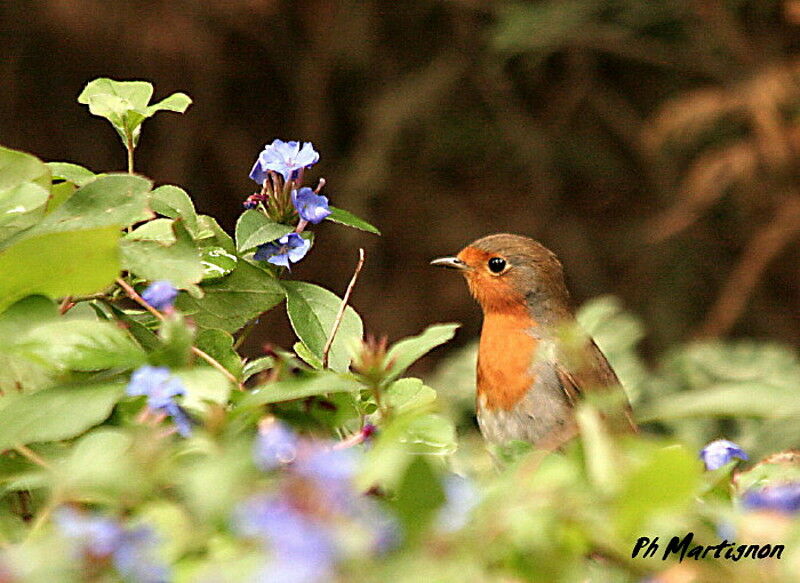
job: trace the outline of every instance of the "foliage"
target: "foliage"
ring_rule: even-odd
[[[448,364],[430,383],[403,375],[417,359],[453,338],[457,325],[441,323],[393,344],[364,337],[364,324],[355,309],[328,289],[291,278],[290,267],[314,249],[314,235],[306,228],[325,220],[378,234],[375,228],[349,212],[330,206],[321,188],[302,187],[305,172],[320,158],[311,145],[276,140],[261,153],[252,172],[261,190],[247,198],[232,239],[210,216],[197,214],[189,193],[174,185],[157,186],[133,173],[133,151],[145,120],[159,110],[184,111],[190,100],[178,93],[151,107],[149,83],[100,80],[90,83],[79,100],[112,123],[128,148],[130,174],[98,174],[70,163],[43,163],[27,153],[0,150],[0,278],[0,581],[292,581],[637,580],[646,575],[682,569],[704,579],[752,580],[766,568],[774,581],[790,575],[800,560],[792,490],[767,490],[763,487],[797,480],[797,456],[779,454],[730,479],[735,461],[705,472],[696,452],[706,441],[723,436],[738,441],[753,458],[800,442],[792,420],[800,410],[796,394],[800,362],[790,350],[760,343],[694,344],[676,348],[651,369],[636,352],[644,326],[610,297],[585,305],[580,318],[616,367],[647,433],[623,438],[610,434],[591,400],[578,409],[580,437],[555,454],[521,449],[499,472],[469,450],[474,433],[460,423],[461,440],[433,385],[454,392],[474,373],[462,362]],[[738,540],[786,544],[784,561],[741,563],[732,577],[724,561],[679,562],[631,557],[638,538],[694,532],[698,543],[712,544],[721,528],[734,529]],[[283,304],[298,340],[291,351],[272,349],[259,359],[243,359],[236,350],[260,314]],[[747,507],[747,496],[761,488],[755,511]],[[466,479],[449,471],[460,465]]]

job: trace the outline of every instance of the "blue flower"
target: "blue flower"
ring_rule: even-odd
[[[301,170],[312,166],[318,162],[319,156],[310,142],[302,143],[295,141],[284,142],[276,138],[271,145],[267,145],[256,161],[249,175],[251,179],[259,184],[263,184],[270,170],[281,174],[286,181],[296,178]]]
[[[290,269],[290,263],[297,263],[305,256],[310,248],[311,244],[309,240],[302,238],[298,233],[290,233],[275,241],[260,245],[257,249],[253,259],[260,260],[265,260],[272,264],[285,267]]]
[[[281,465],[292,462],[296,458],[299,441],[297,436],[282,421],[274,420],[268,424],[259,428],[259,433],[255,443],[254,457],[258,466],[264,470],[271,470]]]
[[[703,461],[707,470],[715,470],[730,462],[733,458],[738,458],[742,460],[747,460],[749,459],[745,451],[739,445],[727,440],[717,440],[710,443],[700,451],[699,456]]]
[[[309,187],[303,187],[298,190],[293,190],[291,194],[292,202],[300,217],[300,218],[313,224],[318,224],[333,212],[329,209],[328,198],[317,194]]]
[[[295,474],[304,478],[313,484],[320,497],[325,499],[328,505],[342,512],[352,512],[357,499],[357,495],[353,485],[354,477],[359,465],[361,451],[354,448],[338,449],[332,449],[320,444],[315,444],[300,454],[291,469]]]
[[[788,514],[794,513],[800,511],[800,482],[791,482],[789,483],[767,486],[759,490],[750,490],[743,495],[742,502],[745,507],[752,510],[771,510]]]
[[[83,513],[67,506],[57,509],[54,515],[55,522],[62,534],[72,541],[79,557],[87,556],[91,559],[100,559],[111,558],[116,569],[126,580],[138,583],[165,583],[170,580],[168,568],[155,557],[158,546],[158,542],[150,528],[142,527],[127,529],[117,521],[108,517]]]
[[[331,535],[326,525],[303,514],[278,497],[258,496],[247,500],[238,507],[234,515],[234,527],[241,535],[262,540],[272,550],[273,560],[266,566],[263,580],[290,583],[313,583],[332,580],[337,550]]]
[[[437,518],[437,525],[442,532],[454,532],[463,528],[467,523],[472,511],[480,501],[479,493],[472,481],[454,474],[450,474],[445,477],[443,485],[446,499],[445,503],[439,510]]]
[[[168,308],[172,308],[178,293],[177,289],[169,282],[164,280],[159,280],[149,285],[141,295],[146,302],[158,310],[164,310]]]
[[[145,365],[135,370],[126,389],[126,394],[133,396],[146,396],[148,408],[163,412],[172,418],[179,433],[186,438],[191,434],[191,419],[184,409],[174,399],[185,394],[185,389],[181,381],[170,373],[169,369],[165,367],[156,367]]]

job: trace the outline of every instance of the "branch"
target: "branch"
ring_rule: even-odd
[[[800,231],[800,197],[796,196],[787,200],[776,212],[771,222],[752,238],[739,263],[729,277],[705,321],[696,333],[697,337],[716,337],[727,333],[739,317],[762,274],[772,260]]]
[[[323,368],[327,368],[329,359],[329,354],[334,340],[339,328],[352,291],[365,261],[364,248],[359,248],[359,259],[354,272],[341,303],[340,307],[335,319],[331,330],[323,350],[323,355],[322,362]]]
[[[195,346],[191,346],[192,353],[206,361],[210,365],[221,373],[240,390],[245,390],[243,386],[234,375],[215,359],[205,352]],[[126,282],[121,278],[117,278],[117,283],[126,293],[130,298],[143,307],[158,319],[164,321],[164,315],[146,301]]]

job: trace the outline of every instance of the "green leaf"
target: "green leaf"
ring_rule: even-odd
[[[177,240],[176,236],[173,230],[174,220],[163,218],[158,218],[146,222],[140,225],[125,236],[125,239],[135,241],[157,241],[165,243],[169,245],[174,244]]]
[[[233,272],[220,280],[201,285],[205,295],[201,298],[194,298],[186,294],[181,294],[178,299],[176,305],[186,315],[192,317],[200,328],[216,328],[230,332],[234,332],[251,320],[278,304],[284,297],[284,292],[276,278],[244,261],[240,261]]]
[[[52,212],[60,206],[76,192],[77,187],[70,182],[62,182],[53,185],[51,189],[50,195],[46,205],[45,212],[50,213]]]
[[[237,409],[243,409],[261,406],[265,404],[295,400],[332,393],[351,392],[356,392],[363,388],[354,378],[329,371],[321,371],[289,379],[260,385],[251,390],[237,405]]]
[[[192,102],[191,98],[184,93],[178,92],[172,94],[158,103],[151,105],[147,108],[147,118],[159,111],[169,111],[183,114]]]
[[[163,185],[153,190],[150,194],[150,205],[153,211],[163,216],[175,219],[179,218],[183,219],[187,227],[195,238],[199,237],[198,219],[194,205],[188,194],[182,189],[176,186],[170,185]]]
[[[215,281],[230,274],[235,269],[238,262],[238,257],[232,253],[230,253],[223,248],[218,246],[209,246],[200,248],[201,256],[201,263],[203,267],[203,281]]]
[[[51,185],[51,177],[50,170],[41,160],[27,153],[3,147],[0,147],[0,193],[9,190],[26,183],[33,183],[48,191]]]
[[[166,316],[160,325],[158,334],[159,346],[150,355],[148,360],[152,364],[176,368],[185,366],[189,363],[191,356],[191,349],[194,339],[194,332],[193,327],[189,326],[182,315],[177,312]]]
[[[379,230],[369,223],[345,210],[331,206],[329,206],[331,213],[326,219],[336,223],[342,224],[348,226],[364,231],[378,235],[381,234]]]
[[[420,379],[414,378],[404,378],[394,382],[383,391],[383,400],[385,404],[391,407],[396,414],[403,414],[411,411],[429,408],[437,400],[437,395],[435,390],[425,385]]]
[[[175,370],[174,374],[182,381],[187,391],[180,403],[187,408],[200,412],[207,410],[207,402],[215,403],[223,405],[227,404],[231,390],[231,384],[223,374],[214,368],[206,367],[194,367],[196,368]]]
[[[63,162],[48,162],[46,165],[52,174],[53,180],[60,179],[71,183],[79,187],[84,186],[96,178],[95,173],[83,167],[76,164]]]
[[[120,233],[118,228],[114,226],[88,230],[46,234],[37,237],[27,238],[0,252],[0,312],[13,303],[27,295],[38,294],[56,298],[71,295],[89,294],[100,291],[114,282],[119,273],[118,241]]]
[[[222,229],[214,218],[207,215],[198,215],[198,233],[196,237],[200,245],[207,246],[218,246],[223,248],[229,253],[234,254],[237,252],[232,238]]]
[[[237,249],[240,253],[250,250],[261,244],[273,241],[295,230],[293,227],[274,222],[262,213],[255,210],[250,209],[245,211],[239,218],[236,225],[235,234]]]
[[[308,349],[319,359],[323,359],[323,350],[341,305],[341,299],[328,290],[307,282],[285,281],[281,283],[286,291],[288,316],[295,332]],[[353,350],[359,345],[363,335],[363,326],[361,318],[349,305],[345,311],[329,355],[329,367],[335,371],[344,372],[348,370]]]
[[[241,358],[233,348],[234,340],[230,334],[222,330],[216,329],[205,329],[198,334],[194,345],[212,357],[237,378],[241,378],[243,366]],[[198,360],[198,364],[204,364],[205,360]]]
[[[59,316],[56,304],[46,297],[33,295],[25,298],[15,303],[0,315],[0,394],[27,390],[32,391],[46,386],[51,380],[53,373],[51,369],[16,352],[16,343],[32,327],[57,320]]]
[[[796,389],[787,389],[757,382],[748,383],[723,383],[707,389],[667,395],[648,405],[644,406],[636,412],[636,418],[640,423],[644,423],[692,417],[720,416],[725,417],[762,417],[766,418],[795,416],[800,414],[800,396]]]
[[[17,233],[32,226],[41,219],[45,212],[45,205],[50,195],[49,191],[32,182],[27,182],[16,186],[8,190],[0,192],[0,242]]]
[[[150,181],[138,176],[123,174],[114,174],[100,177],[77,190],[71,197],[34,227],[22,234],[25,238],[46,233],[51,233],[80,230],[84,230],[89,228],[110,226],[125,227],[152,217],[147,205],[147,195],[151,185]]]
[[[145,362],[146,356],[143,350],[122,330],[112,323],[86,320],[60,320],[37,326],[28,332],[18,343],[19,350],[55,367],[79,371],[94,371],[115,368],[131,369]]]
[[[323,369],[322,361],[307,348],[302,342],[298,341],[293,346],[293,350],[297,356],[307,364],[313,368],[319,370]]]
[[[407,540],[412,543],[418,540],[428,525],[437,509],[445,502],[445,495],[437,475],[433,470],[427,460],[422,457],[414,457],[405,472],[392,501],[392,505],[403,527]]]
[[[274,367],[275,365],[275,359],[271,356],[264,356],[248,361],[244,365],[242,375],[242,382],[246,381],[253,376],[259,373]]]
[[[121,397],[124,391],[124,384],[116,383],[105,383],[74,386],[60,386],[47,389],[15,399],[6,406],[1,403],[6,397],[0,397],[0,435],[0,449],[7,449],[16,445],[67,439],[75,436],[100,423],[108,417],[114,405]]]
[[[134,232],[122,240],[120,247],[123,267],[138,277],[151,281],[160,280],[170,281],[175,287],[184,289],[200,282],[203,276],[203,268],[198,250],[191,236],[181,220],[176,220],[172,225],[175,241],[171,244],[156,240],[139,240],[134,237],[141,237],[143,232]]]
[[[437,324],[429,327],[419,335],[403,339],[393,344],[387,353],[386,358],[386,363],[393,362],[386,380],[392,380],[402,375],[409,366],[432,349],[450,340],[459,326],[458,324]]]

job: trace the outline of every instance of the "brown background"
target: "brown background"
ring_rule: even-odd
[[[293,274],[343,293],[361,245],[367,249],[367,263],[353,298],[368,331],[398,339],[436,321],[463,321],[462,343],[477,334],[480,320],[463,284],[452,275],[427,267],[431,257],[453,253],[474,238],[502,230],[534,236],[561,255],[577,302],[602,293],[616,294],[647,322],[651,352],[698,334],[760,337],[800,344],[798,117],[800,101],[796,59],[800,10],[796,1],[664,1],[561,0],[557,2],[403,1],[308,1],[231,0],[224,2],[162,1],[46,0],[5,2],[0,5],[0,142],[50,160],[74,161],[97,171],[124,170],[125,152],[111,128],[74,101],[86,82],[99,76],[153,81],[157,100],[175,91],[186,91],[195,102],[185,115],[161,114],[145,124],[136,169],[159,183],[179,183],[191,193],[199,210],[217,217],[229,233],[253,184],[246,175],[262,146],[276,137],[313,142],[322,159],[309,176],[325,176],[332,203],[363,216],[384,231],[381,239],[328,224],[318,226],[318,245]],[[264,320],[246,350],[254,354],[262,341],[291,342],[284,319],[277,312]]]

